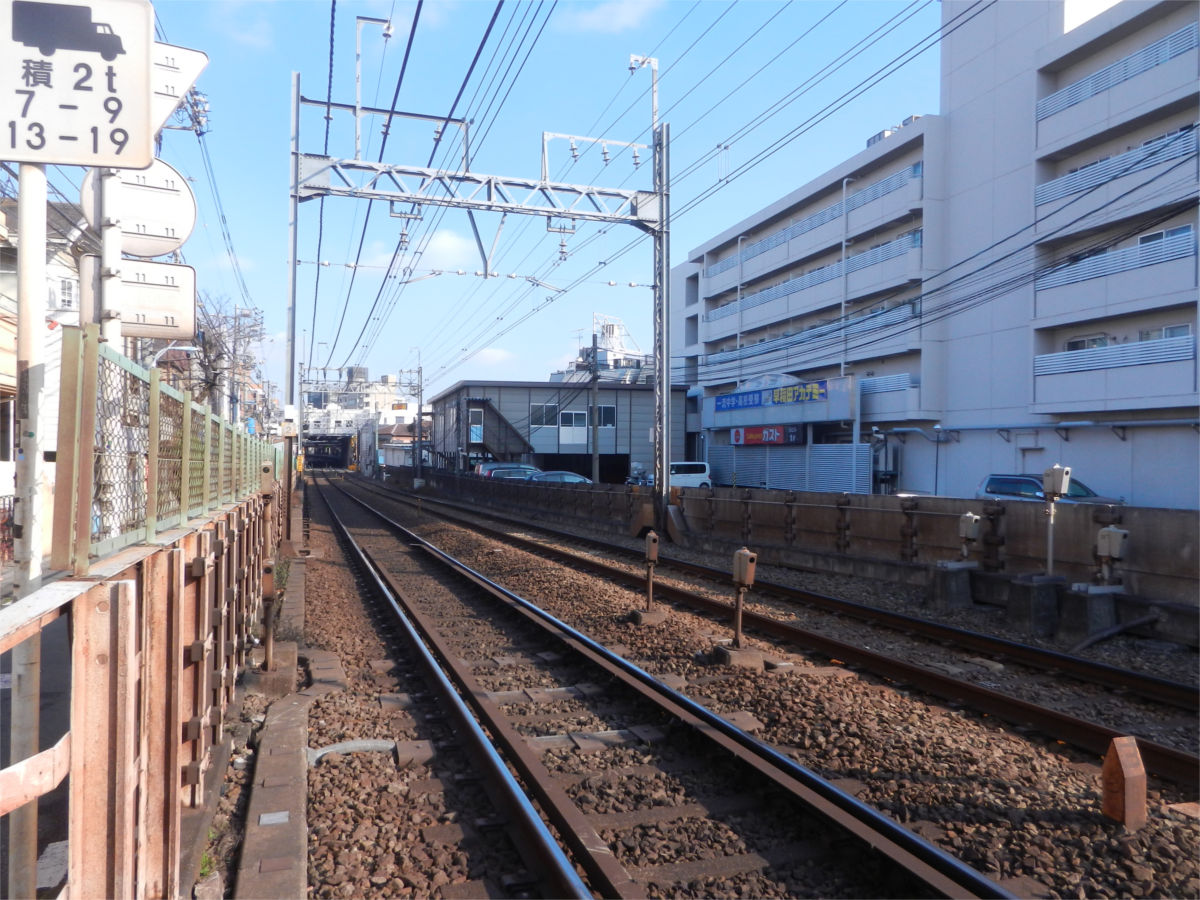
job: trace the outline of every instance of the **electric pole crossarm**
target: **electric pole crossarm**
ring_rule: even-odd
[[[302,200],[323,196],[341,196],[406,203],[427,204],[470,209],[545,215],[590,221],[630,224],[649,229],[658,222],[658,205],[652,192],[610,189],[468,173],[450,172],[426,168],[335,159],[314,155],[301,155],[298,194]]]

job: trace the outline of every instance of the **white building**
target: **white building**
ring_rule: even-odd
[[[416,401],[395,375],[382,375],[378,381],[369,381],[366,367],[348,367],[337,372],[342,377],[317,381],[305,379],[302,385],[305,401],[305,434],[350,435],[367,425],[377,426],[415,423],[417,415]]]
[[[695,386],[689,425],[695,453],[707,457],[719,482],[804,490],[903,491],[970,496],[988,472],[1037,472],[1061,462],[1100,493],[1148,506],[1196,507],[1200,502],[1197,371],[1198,4],[1125,0],[1066,31],[1063,22],[1078,19],[1075,3],[1029,2],[982,5],[944,0],[940,116],[913,116],[871,138],[864,151],[699,246],[673,273],[672,358],[683,362],[674,379]]]

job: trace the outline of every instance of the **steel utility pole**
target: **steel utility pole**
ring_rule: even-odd
[[[17,413],[18,431],[14,514],[15,596],[19,601],[41,587],[44,550],[44,529],[42,496],[45,467],[43,456],[45,383],[45,329],[47,214],[47,178],[43,164],[21,163],[18,175],[18,230]],[[9,759],[13,764],[32,756],[39,751],[41,672],[41,634],[36,632],[14,648],[11,655],[12,679]],[[33,896],[36,890],[37,828],[37,802],[27,804],[11,813],[8,840],[8,896]]]
[[[289,218],[289,234],[290,256],[288,271],[288,292],[287,325],[288,329],[285,398],[285,407],[290,406],[296,435],[285,434],[285,462],[286,474],[284,478],[286,496],[284,533],[287,539],[292,539],[292,498],[294,486],[296,436],[303,437],[303,408],[297,403],[296,384],[296,301],[297,297],[296,268],[298,264],[298,219],[299,205],[298,184],[300,167],[299,144],[299,116],[300,112],[299,73],[295,71],[292,76],[291,147],[291,184]]]
[[[598,402],[599,394],[598,388],[599,374],[598,349],[598,336],[593,326],[592,343],[591,370],[591,432],[592,454],[591,476],[593,483],[598,483],[600,479],[599,470],[599,449],[598,445],[599,429],[599,406]]]
[[[486,175],[465,171],[453,172],[438,169],[300,154],[299,109],[306,104],[330,112],[352,111],[357,119],[364,115],[385,115],[391,118],[432,119],[460,127],[467,143],[468,124],[458,120],[341,104],[301,96],[298,72],[293,74],[292,205],[292,255],[290,271],[289,359],[295,350],[295,272],[297,264],[295,226],[299,202],[327,196],[386,201],[395,206],[439,206],[541,216],[551,220],[567,221],[572,231],[577,221],[631,225],[652,235],[654,243],[655,401],[655,478],[654,499],[656,527],[665,526],[669,481],[669,418],[670,378],[668,346],[669,272],[669,125],[657,123],[657,78],[654,83],[654,182],[652,191],[635,191],[550,182],[546,177],[547,139],[567,136],[543,135],[542,178],[533,179]],[[598,139],[573,137],[578,140],[636,149],[645,146]],[[641,58],[635,69],[648,64],[657,73],[657,60]],[[485,273],[491,268],[480,244]]]

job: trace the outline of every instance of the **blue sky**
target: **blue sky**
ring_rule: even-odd
[[[936,30],[940,10],[937,2],[718,2],[714,0],[614,0],[504,4],[458,105],[453,104],[497,6],[485,1],[435,0],[422,8],[395,108],[412,113],[470,117],[472,172],[532,179],[540,174],[543,132],[650,144],[651,71],[630,71],[630,54],[658,58],[659,118],[671,126],[672,265],[713,235],[864,148],[867,137],[912,115],[938,111],[937,46],[855,98],[841,98]],[[426,206],[419,221],[390,217],[387,203],[375,203],[365,232],[366,201],[332,197],[300,206],[296,358],[320,367],[365,364],[373,377],[417,367],[419,349],[428,395],[463,379],[543,380],[589,342],[593,313],[622,318],[645,353],[652,350],[651,242],[632,227],[580,223],[573,235],[548,232],[541,217],[476,214],[482,242],[498,278],[477,277],[483,264],[465,211]],[[269,340],[261,350],[270,380],[283,382],[288,276],[289,157],[291,72],[299,72],[304,97],[324,100],[329,76],[330,3],[313,0],[158,0],[159,39],[206,52],[211,61],[196,85],[210,101],[210,131],[204,136],[222,209],[249,298],[264,311]],[[363,105],[390,107],[417,4],[343,1],[336,4],[332,101],[354,104],[356,32],[361,33]],[[194,133],[165,131],[161,156],[193,181],[200,217],[183,255],[198,271],[198,290],[226,309],[245,302],[220,231],[221,218]],[[637,169],[614,142],[605,166],[598,146],[578,142],[580,159],[572,162],[568,140],[551,140],[549,154],[550,180],[611,188],[650,189],[649,150]],[[394,124],[385,148],[384,163],[426,166],[435,146],[431,122]],[[306,106],[301,118],[301,151],[321,155],[325,146],[325,110]],[[354,117],[335,112],[329,124],[329,156],[354,156]],[[364,122],[362,157],[374,163],[380,154],[382,119]],[[453,169],[463,149],[444,140],[433,166]],[[385,43],[379,24],[355,25],[357,16],[391,18],[393,34]],[[847,62],[858,41],[879,38]],[[405,229],[409,249],[395,254]]]

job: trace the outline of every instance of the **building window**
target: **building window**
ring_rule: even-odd
[[[1139,239],[1139,246],[1155,243],[1163,240],[1190,234],[1192,230],[1191,224],[1187,224],[1140,236]]]
[[[599,427],[615,427],[616,423],[616,407],[612,405],[602,405],[597,408],[599,412],[598,421]],[[590,411],[594,412],[597,407],[589,407]]]
[[[559,423],[561,427],[586,428],[587,424],[587,416],[586,412],[578,411],[563,411],[560,416]]]
[[[1064,345],[1064,351],[1074,351],[1092,349],[1106,347],[1109,343],[1109,339],[1107,335],[1094,335],[1067,340]]]
[[[59,307],[63,309],[72,309],[76,308],[76,282],[72,279],[60,279],[59,302]]]
[[[0,401],[0,461],[13,461],[15,457],[14,452],[14,401],[10,399]],[[10,487],[8,484],[3,487]]]
[[[529,417],[531,427],[548,426],[553,426],[557,424],[558,418],[558,404],[531,404]]]
[[[1192,327],[1190,323],[1185,323],[1139,330],[1139,341],[1148,341],[1190,336],[1192,332]]]

